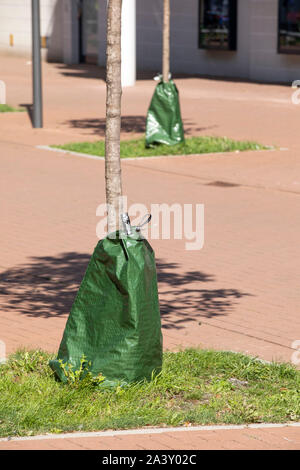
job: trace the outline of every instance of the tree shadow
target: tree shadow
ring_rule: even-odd
[[[95,64],[84,63],[74,64],[55,63],[56,67],[62,75],[81,78],[94,79],[102,80],[104,83],[106,80],[106,67]],[[290,86],[290,83],[286,81],[281,81],[255,80],[247,78],[221,75],[217,76],[203,73],[192,73],[174,72],[172,75],[172,79],[176,80],[183,79],[189,79],[196,78],[205,80],[209,80],[213,82],[218,81],[241,84],[247,83],[252,84],[277,85],[286,86],[284,87]],[[138,69],[136,73],[136,80],[151,80],[158,75],[161,74],[161,71],[155,70],[140,70]],[[50,62],[56,62],[55,60],[51,59]]]
[[[102,67],[95,64],[89,64],[85,63],[68,65],[59,63],[61,64],[56,64],[56,67],[63,76],[70,77],[80,78],[95,79],[105,82],[106,80],[106,71],[105,67]]]
[[[225,316],[231,313],[235,309],[238,299],[252,294],[250,294],[231,288],[203,288],[203,284],[211,283],[216,281],[215,276],[199,271],[182,271],[181,266],[176,263],[168,263],[158,260],[157,265],[159,287],[160,307],[161,315],[163,319],[163,327],[167,329],[180,329],[182,323],[193,321],[199,321],[203,318],[209,318],[219,316]]]
[[[85,119],[73,119],[63,122],[62,125],[66,125],[73,128],[83,130],[88,130],[90,134],[95,135],[99,137],[105,137],[105,132],[106,118],[87,118]],[[136,115],[134,116],[126,115],[121,117],[121,132],[124,134],[145,133],[146,127],[146,116],[142,115]],[[195,134],[197,132],[201,132],[219,127],[216,125],[205,127],[197,127],[195,123],[190,121],[186,119],[183,119],[184,129],[185,135],[187,136]]]
[[[106,67],[95,64],[84,63],[76,64],[68,64],[56,63],[55,66],[61,75],[68,77],[95,79],[100,80],[104,82],[106,81]],[[153,80],[154,77],[158,76],[161,72],[150,70],[142,71],[144,70],[137,70],[136,75],[136,80]],[[178,79],[191,78],[195,75],[183,73],[177,73],[171,78]]]
[[[32,257],[28,263],[14,267],[5,271],[0,274],[0,295],[2,306],[2,310],[13,310],[29,316],[46,318],[56,316],[60,316],[69,312],[76,293],[81,281],[90,258],[89,254],[82,254],[74,252],[70,252],[60,254],[56,256]]]
[[[37,257],[32,257],[29,263],[10,268],[0,274],[0,295],[2,307],[2,311],[14,311],[30,317],[52,318],[68,314],[71,307],[90,258],[89,254],[73,252],[67,252],[55,256]],[[161,312],[164,328],[172,329],[173,328],[180,329],[182,323],[223,315],[227,315],[235,308],[236,300],[248,294],[242,292],[235,289],[211,289],[203,288],[203,285],[215,281],[214,276],[198,271],[183,271],[181,266],[176,263],[169,263],[162,260],[157,260],[157,266]]]

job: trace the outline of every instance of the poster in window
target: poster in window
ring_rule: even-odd
[[[199,39],[199,47],[206,49],[229,50],[235,50],[236,48],[237,11],[237,0],[200,0],[200,16]]]
[[[279,52],[283,53],[298,54],[300,53],[300,0],[279,0],[279,31],[278,46]]]

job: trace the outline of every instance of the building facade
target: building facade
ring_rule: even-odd
[[[300,0],[171,0],[171,70],[174,74],[178,73],[247,79],[257,81],[280,82],[289,82],[300,78]],[[81,62],[92,62],[104,66],[105,62],[106,10],[107,0],[41,0],[41,27],[42,43],[45,56],[48,60],[73,64]],[[161,71],[162,37],[162,18],[163,0],[136,0],[136,65],[138,70]],[[31,0],[0,0],[0,53],[30,55],[31,39]]]

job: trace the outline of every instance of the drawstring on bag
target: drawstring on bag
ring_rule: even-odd
[[[141,228],[145,225],[149,223],[151,220],[152,216],[149,212],[149,214],[146,214],[143,218],[139,225],[135,227],[136,229],[136,231],[141,231]]]
[[[145,215],[142,219],[139,225],[132,227],[128,213],[123,213],[121,214],[121,218],[123,225],[123,229],[127,236],[133,235],[132,234],[132,232],[133,228],[136,232],[140,232],[143,226],[149,223],[152,217],[150,213]],[[121,243],[127,262],[129,259],[129,254],[127,248],[125,239],[127,238],[125,237],[120,236],[121,242]]]
[[[150,222],[152,217],[153,216],[149,213],[144,216],[141,221],[140,224],[134,227],[131,226],[130,219],[128,213],[124,213],[122,214],[121,215],[121,219],[123,224],[123,228],[127,235],[130,235],[132,232],[132,228],[133,228],[138,232],[140,232],[143,226],[144,226]]]

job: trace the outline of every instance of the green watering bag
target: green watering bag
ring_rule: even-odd
[[[87,370],[95,376],[101,373],[105,378],[104,384],[127,383],[135,382],[150,378],[161,371],[162,363],[162,339],[155,260],[153,250],[148,242],[134,226],[130,233],[115,232],[115,239],[108,237],[98,242],[90,261],[70,312],[56,360],[52,360],[49,364],[60,380],[66,382],[67,380],[59,361],[60,359],[65,365],[72,364],[72,371],[79,370],[81,359],[85,356]]]
[[[152,144],[164,144],[173,145],[184,142],[184,133],[180,110],[179,97],[178,91],[175,83],[170,79],[168,83],[161,80],[156,87],[148,110],[146,124],[146,146],[150,146]]]

